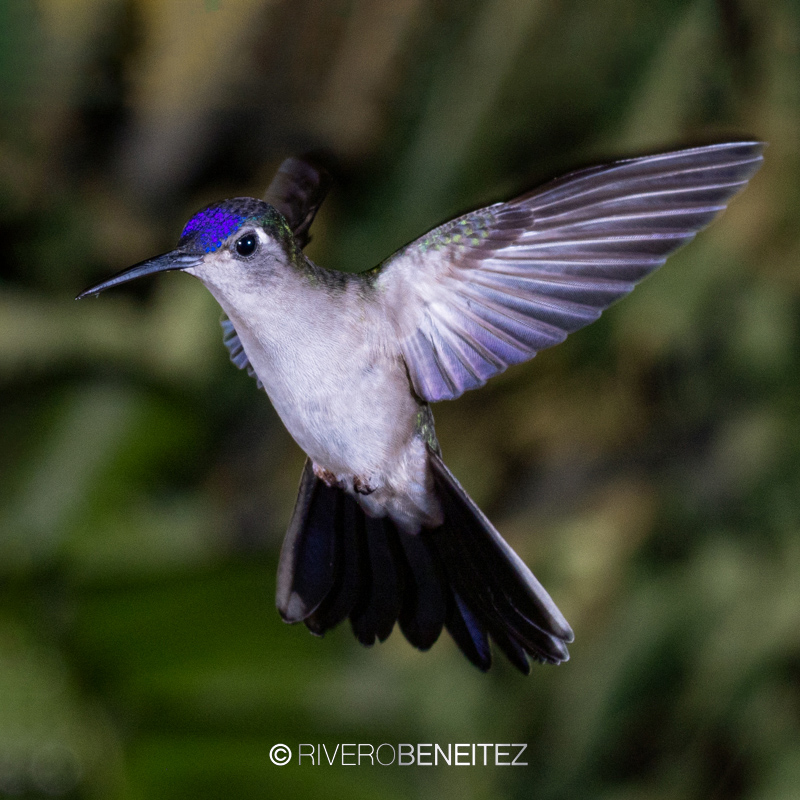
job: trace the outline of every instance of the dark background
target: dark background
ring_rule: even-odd
[[[520,0],[275,0],[5,0],[0,15],[0,796],[90,798],[418,797],[657,800],[796,798],[800,789],[800,468],[798,316],[800,305],[800,8],[788,0]],[[212,199],[261,194],[283,156],[324,148],[335,158],[338,183],[314,225],[310,256],[325,266],[362,270],[454,213],[513,195],[567,170],[606,160],[741,136],[769,140],[764,168],[721,219],[597,323],[477,391],[435,408],[444,455],[465,486],[549,589],[577,632],[570,663],[520,676],[500,658],[487,676],[471,667],[446,636],[424,655],[395,633],[386,644],[365,651],[344,626],[321,640],[281,622],[273,606],[276,561],[303,460],[262,392],[226,359],[215,303],[199,283],[174,273],[76,304],[73,295],[90,283],[173,246],[188,215]],[[528,768],[275,767],[267,756],[275,742],[528,742]]]

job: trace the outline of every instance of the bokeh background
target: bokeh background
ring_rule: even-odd
[[[0,17],[0,797],[131,798],[538,798],[786,800],[800,796],[800,432],[798,325],[800,306],[800,6],[788,0],[145,0],[3,0]],[[283,156],[327,151],[338,180],[314,227],[309,256],[332,268],[363,270],[454,213],[507,197],[568,170],[615,158],[742,136],[769,140],[764,168],[720,220],[597,323],[478,391],[435,408],[442,448],[453,471],[549,589],[577,632],[570,663],[522,677],[500,658],[487,676],[470,667],[446,635],[425,655],[409,647],[397,630],[386,644],[365,651],[344,626],[320,640],[281,622],[273,606],[276,561],[304,459],[260,391],[226,359],[214,301],[197,281],[174,273],[76,304],[73,295],[90,283],[173,246],[188,215],[212,199],[262,193]],[[275,767],[267,755],[276,742],[527,742],[529,767]]]

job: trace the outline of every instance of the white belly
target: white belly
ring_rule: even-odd
[[[325,328],[315,335],[315,331],[306,329],[287,339],[265,342],[236,325],[249,359],[279,415],[290,433],[304,451],[320,466],[336,474],[347,473],[364,477],[383,470],[398,457],[413,435],[418,406],[413,398],[402,362],[381,352],[373,336],[354,337]]]
[[[414,533],[422,525],[434,526],[441,523],[442,512],[432,488],[425,441],[416,433],[421,407],[412,393],[407,372],[397,348],[383,342],[380,310],[347,297],[304,299],[291,298],[292,305],[275,302],[266,308],[248,308],[247,318],[260,320],[256,331],[221,297],[217,298],[232,321],[251,364],[290,434],[316,465],[330,473],[373,516],[389,515],[401,528]],[[369,491],[365,495],[356,488],[356,482]]]

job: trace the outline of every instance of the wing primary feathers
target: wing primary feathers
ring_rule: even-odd
[[[708,173],[719,175],[720,171],[727,170],[731,177],[721,183],[746,182],[758,168],[762,160],[763,143],[758,142],[743,142],[739,143],[727,143],[620,161],[571,173],[523,196],[520,200],[526,200],[535,196],[539,199],[538,209],[548,207],[541,201],[548,200],[554,202],[563,197],[580,197],[590,192],[605,188],[616,188],[621,183],[649,182],[655,176],[671,185],[696,185],[716,182]],[[734,154],[737,150],[742,154],[738,157]]]
[[[599,216],[588,216],[570,221],[569,225],[574,228],[584,227],[592,225],[601,225],[629,223],[635,226],[644,221],[649,222],[659,220],[664,223],[673,223],[677,217],[693,217],[707,215],[710,221],[717,213],[724,209],[724,203],[715,205],[682,205],[677,208],[656,208],[634,212],[610,214]],[[557,221],[557,216],[539,216],[536,221],[543,230],[547,230],[547,223],[555,223],[562,227],[563,221]]]
[[[614,279],[598,278],[582,281],[578,279],[566,280],[562,278],[544,274],[540,275],[535,274],[522,276],[511,273],[493,272],[490,279],[481,274],[476,274],[474,282],[477,292],[483,285],[489,290],[523,298],[527,296],[531,297],[533,303],[546,305],[551,303],[555,309],[561,308],[563,302],[578,309],[589,309],[597,317],[601,312],[589,304],[587,293],[599,293],[605,290],[609,303],[631,289],[631,282]]]
[[[763,146],[757,142],[732,142],[622,161],[573,173],[509,202],[492,205],[442,225],[406,247],[385,262],[376,280],[383,296],[397,299],[398,313],[390,301],[385,303],[418,396],[429,401],[452,399],[509,366],[526,360],[597,318],[604,309],[630,291],[636,283],[662,265],[667,257],[713,220],[759,168]],[[477,362],[453,341],[452,332],[482,355]],[[493,373],[474,366],[490,363],[486,351],[499,359]],[[554,282],[546,290],[540,281],[545,277]]]

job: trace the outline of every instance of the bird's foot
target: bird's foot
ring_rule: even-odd
[[[314,464],[313,469],[315,476],[325,483],[328,487],[346,489],[348,488],[346,480],[341,480],[332,472],[318,465]],[[354,492],[363,495],[368,495],[373,493],[377,487],[371,486],[367,479],[355,476],[352,481],[352,488]]]
[[[324,482],[328,486],[332,488],[342,488],[342,483],[337,478],[335,474],[328,470],[321,467],[314,463],[313,469],[315,476]]]
[[[373,487],[367,482],[356,476],[353,480],[353,488],[356,493],[363,495],[369,495],[375,491],[375,487]]]

